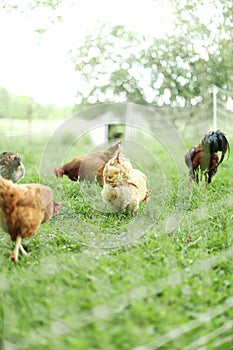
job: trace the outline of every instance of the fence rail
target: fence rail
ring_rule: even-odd
[[[35,120],[30,122],[30,124],[27,120],[13,119],[9,119],[11,118],[7,119],[0,119],[0,135],[1,137],[6,136],[4,137],[23,136],[37,135],[41,134],[48,135],[53,133],[64,121],[58,120],[49,121],[41,120]]]
[[[159,114],[173,125],[184,139],[195,140],[200,137],[205,133],[211,130],[221,129],[228,134],[231,134],[233,128],[232,124],[233,116],[233,106],[230,110],[228,105],[229,99],[232,99],[233,93],[220,89],[213,85],[212,92],[210,91],[206,94],[204,102],[200,105],[192,106],[181,108],[182,107],[158,106],[149,106],[150,109]],[[64,120],[32,120],[6,119],[0,118],[0,137],[21,137],[26,136],[30,138],[34,135],[43,135],[47,136],[52,135],[54,131],[66,121]],[[109,111],[112,112],[113,116],[117,113],[117,105],[109,106]],[[100,109],[100,113],[103,117],[101,120],[104,121],[104,114],[101,114],[101,107]],[[92,119],[91,113],[88,120]],[[92,111],[89,108],[89,114]]]

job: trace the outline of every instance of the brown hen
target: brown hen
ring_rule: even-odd
[[[75,181],[80,181],[87,180],[91,182],[96,181],[101,185],[103,185],[103,170],[106,162],[112,158],[118,150],[121,144],[121,141],[118,141],[117,143],[103,151],[99,151],[85,155],[78,156],[69,162],[64,164],[59,168],[54,170],[55,175],[60,178],[64,175],[68,176],[70,180]]]
[[[15,184],[11,181],[7,180],[0,176],[0,224],[3,229],[10,234],[11,240],[16,243],[14,250],[10,253],[13,261],[17,263],[19,249],[23,255],[28,255],[21,244],[21,238],[29,238],[35,235],[38,228],[41,224],[51,219],[53,215],[58,215],[60,204],[53,201],[53,193],[50,187],[38,184]]]

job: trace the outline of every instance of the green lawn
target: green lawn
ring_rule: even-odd
[[[53,187],[56,200],[61,202],[60,216],[41,226],[36,236],[22,242],[29,254],[28,258],[20,256],[17,266],[10,260],[8,252],[13,246],[8,235],[0,230],[0,298],[0,348],[7,350],[57,350],[61,349],[78,350],[103,350],[206,349],[232,349],[233,339],[233,235],[232,223],[233,203],[232,197],[233,179],[233,167],[232,158],[222,163],[212,183],[206,191],[204,185],[193,186],[188,183],[188,171],[183,161],[184,154],[177,148],[178,157],[182,159],[181,171],[177,170],[173,160],[160,145],[147,145],[157,162],[148,162],[147,172],[149,186],[153,191],[148,204],[142,203],[140,209],[135,215],[111,213],[102,202],[98,186],[79,185],[66,179],[56,180],[52,171],[56,161],[51,166],[51,177],[42,173],[47,158],[45,145],[48,140],[37,137],[27,140],[0,137],[0,151],[8,150],[17,151],[22,155],[26,169],[25,178],[20,182],[45,182]],[[88,139],[76,153],[80,155],[89,149]]]

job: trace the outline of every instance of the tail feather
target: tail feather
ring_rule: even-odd
[[[204,149],[208,148],[211,153],[212,153],[222,152],[221,159],[220,157],[219,164],[224,160],[225,155],[228,151],[228,157],[230,153],[230,147],[227,139],[224,133],[219,130],[215,131],[212,131],[205,135],[201,142],[201,144],[203,148]]]
[[[209,183],[211,182],[213,177],[217,171],[219,165],[224,159],[226,153],[230,154],[230,148],[229,143],[225,135],[222,131],[218,130],[216,131],[210,131],[207,135],[206,133],[198,146],[192,148],[186,153],[185,158],[185,162],[189,170],[189,175],[190,181],[195,181],[198,183],[199,180],[198,175],[198,171],[205,175],[205,180]],[[219,160],[218,152],[221,152],[221,157]]]
[[[120,139],[119,141],[112,146],[111,146],[106,150],[103,152],[103,154],[105,158],[105,160],[109,160],[112,156],[113,157],[115,153],[121,149],[121,146],[122,142]]]

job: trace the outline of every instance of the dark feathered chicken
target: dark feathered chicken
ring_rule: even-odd
[[[92,153],[86,155],[82,155],[75,158],[69,162],[63,165],[59,168],[54,170],[55,175],[58,177],[63,177],[63,175],[67,175],[70,180],[77,181],[77,180],[81,181],[85,180],[92,181],[96,180],[99,184],[103,185],[103,170],[106,162],[112,158],[118,150],[122,141],[118,141],[117,143],[105,150]]]
[[[223,160],[227,151],[229,155],[230,149],[229,144],[227,139],[224,133],[219,130],[215,131],[212,131],[205,135],[201,141],[198,146],[193,147],[186,153],[185,158],[185,162],[189,169],[189,175],[190,181],[194,181],[198,183],[202,178],[202,174],[204,174],[206,183],[208,184],[211,183],[213,177],[216,173],[219,165]],[[219,159],[218,152],[221,152],[221,157],[219,161]],[[199,172],[201,173],[201,177],[199,179]]]
[[[0,154],[0,175],[6,179],[11,180],[16,183],[17,182],[23,177],[25,173],[25,169],[20,156],[16,153],[6,151]]]

